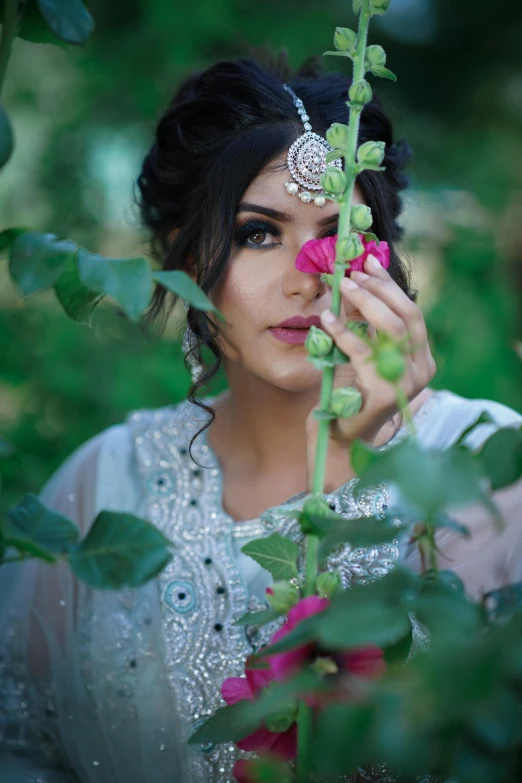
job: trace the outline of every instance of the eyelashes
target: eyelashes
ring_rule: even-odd
[[[273,224],[266,221],[258,220],[251,220],[235,229],[233,237],[233,241],[235,246],[240,249],[245,248],[260,250],[267,250],[278,245],[278,242],[269,242],[265,244],[265,239],[268,237],[281,238],[281,231]],[[330,229],[323,234],[321,238],[337,234],[338,228],[336,223]],[[264,235],[263,241],[255,241],[251,238],[257,234],[260,238],[260,235]]]

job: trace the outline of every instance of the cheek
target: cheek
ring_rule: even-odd
[[[272,297],[278,281],[270,273],[268,265],[260,260],[250,260],[238,258],[231,262],[220,286],[216,299],[216,304],[230,323],[230,327],[236,332],[239,327],[246,327],[249,321],[254,324],[263,320],[267,316],[266,304]]]

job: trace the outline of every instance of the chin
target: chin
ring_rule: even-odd
[[[283,364],[280,362],[275,363],[266,379],[271,384],[283,390],[298,393],[307,391],[321,386],[322,373],[303,357],[303,360],[289,362],[288,360]]]

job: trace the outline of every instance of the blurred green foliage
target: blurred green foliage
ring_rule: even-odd
[[[521,410],[520,316],[516,309],[522,280],[522,79],[518,46],[522,32],[522,9],[517,0],[506,0],[499,15],[488,0],[459,5],[446,0],[393,0],[386,17],[375,21],[369,42],[383,44],[398,84],[379,81],[374,85],[390,111],[398,138],[406,137],[414,150],[411,190],[404,195],[406,236],[403,251],[412,263],[439,368],[433,384],[472,397],[491,397]],[[191,5],[175,0],[92,0],[88,5],[97,25],[86,47],[61,48],[15,41],[3,101],[12,121],[17,147],[2,175],[0,229],[19,224],[69,237],[92,251],[120,257],[144,254],[147,248],[133,201],[133,184],[152,139],[156,121],[182,77],[221,58],[244,56],[252,45],[286,49],[292,66],[331,47],[334,26],[354,24],[349,0],[263,0],[201,0]],[[19,456],[2,462],[4,509],[29,491],[36,492],[61,461],[79,444],[109,425],[120,422],[130,409],[175,403],[186,395],[189,383],[175,329],[170,328],[162,341],[154,342],[104,304],[94,316],[93,330],[71,324],[49,294],[21,303],[0,262],[0,429],[16,448]],[[324,58],[326,69],[345,66]],[[222,376],[214,388],[218,392],[225,382]]]

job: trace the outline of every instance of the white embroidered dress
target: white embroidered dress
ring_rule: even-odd
[[[220,682],[242,673],[245,657],[265,641],[275,627],[258,630],[233,625],[242,614],[263,606],[270,575],[239,550],[248,540],[278,531],[300,540],[300,532],[285,512],[302,504],[304,492],[253,520],[236,523],[222,508],[222,473],[203,433],[193,445],[193,455],[202,468],[189,458],[188,443],[203,422],[204,413],[187,401],[175,406],[132,413],[124,424],[113,426],[83,444],[52,477],[40,495],[42,502],[74,519],[84,537],[99,510],[127,511],[150,519],[175,544],[174,559],[159,576],[139,589],[100,592],[75,581],[65,563],[53,568],[36,560],[0,567],[0,780],[4,783],[226,783],[233,780],[232,766],[241,754],[231,743],[190,749],[185,742],[197,725],[222,704]],[[479,509],[463,512],[461,517],[473,530],[471,543],[444,529],[438,532],[439,545],[450,561],[440,564],[458,572],[472,596],[522,579],[522,495],[519,485],[496,494],[508,524],[501,535]],[[415,416],[419,438],[429,448],[448,448],[482,411],[487,411],[496,424],[480,424],[468,437],[476,446],[498,426],[519,426],[522,417],[494,401],[468,400],[443,390],[434,394]],[[382,577],[400,561],[418,570],[418,552],[399,539],[394,544],[356,550],[346,549],[333,565],[341,568],[345,585]],[[378,513],[386,502],[386,493],[376,487],[355,506],[352,495],[353,480],[329,496],[337,511],[347,516]],[[392,441],[405,436],[404,429]]]

